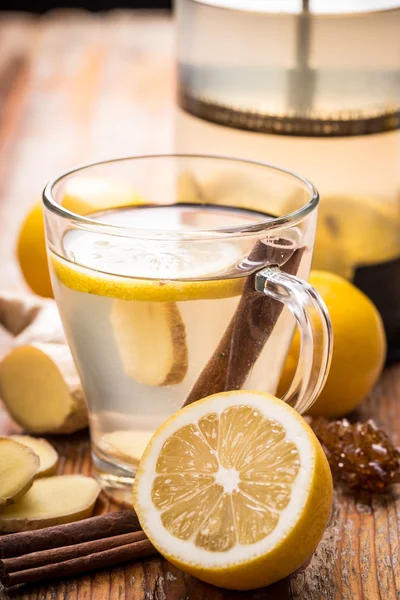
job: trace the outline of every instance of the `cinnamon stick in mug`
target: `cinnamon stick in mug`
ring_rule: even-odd
[[[253,366],[260,355],[272,332],[284,307],[282,303],[257,291],[255,287],[256,272],[248,276],[237,308],[219,344],[198,378],[189,394],[184,405],[190,404],[209,395],[224,391],[241,389],[247,378]],[[292,242],[281,237],[271,245],[258,240],[247,261],[261,264],[259,270],[264,267],[279,264],[281,269],[288,274],[297,275],[304,247],[294,247]]]

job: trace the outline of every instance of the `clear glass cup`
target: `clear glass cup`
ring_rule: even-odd
[[[88,404],[93,461],[97,478],[107,492],[122,500],[130,498],[130,489],[141,454],[154,431],[179,408],[209,394],[232,389],[249,389],[275,393],[297,320],[302,343],[297,373],[283,399],[303,414],[314,402],[326,378],[331,357],[332,333],[328,313],[318,293],[306,282],[310,269],[317,216],[318,194],[312,184],[297,175],[266,164],[215,156],[166,155],[118,159],[77,168],[51,181],[43,192],[48,254],[54,293]]]

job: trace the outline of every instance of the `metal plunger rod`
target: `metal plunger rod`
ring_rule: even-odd
[[[297,113],[310,113],[312,109],[315,86],[315,71],[309,67],[312,21],[311,23],[309,0],[302,0],[302,13],[298,16],[297,27],[296,52],[296,65],[295,69],[291,71],[289,81],[288,110]]]

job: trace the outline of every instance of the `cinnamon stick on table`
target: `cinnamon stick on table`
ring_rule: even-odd
[[[2,558],[0,562],[0,580],[6,587],[22,583],[29,583],[84,573],[97,569],[115,565],[157,554],[155,549],[141,529],[135,512],[131,510],[103,515],[74,523],[45,528],[38,530],[8,535],[0,538],[0,549]]]
[[[257,291],[255,287],[255,281],[256,273],[252,273],[247,279],[237,308],[219,344],[198,378],[185,402],[186,405],[212,394],[224,391],[241,389],[258,357],[261,353],[273,330],[284,307],[282,303]],[[273,246],[258,240],[247,261],[260,265],[258,270],[268,265],[278,264],[283,272],[294,275],[298,272],[302,255],[304,251],[303,247],[296,247],[288,240],[282,238],[275,241]]]
[[[3,585],[7,587],[24,583],[31,583],[79,574],[136,560],[157,554],[157,552],[148,539],[146,538],[125,545],[82,556],[59,562],[44,564],[41,566],[12,572],[4,571],[1,577]]]
[[[135,511],[133,510],[120,511],[89,518],[84,520],[68,524],[59,525],[32,531],[11,534],[0,538],[0,558],[14,557],[46,549],[67,546],[84,542],[111,537],[140,530],[141,528]]]
[[[110,537],[71,545],[43,550],[5,559],[0,559],[0,577],[6,572],[25,570],[45,566],[51,563],[57,563],[112,549],[146,539],[146,536],[142,530],[134,532]]]

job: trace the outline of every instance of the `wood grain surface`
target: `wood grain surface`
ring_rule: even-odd
[[[173,146],[173,99],[174,81],[173,58],[173,27],[170,17],[161,13],[141,13],[119,11],[96,15],[75,11],[51,13],[41,17],[18,14],[0,16],[0,289],[25,290],[15,258],[16,235],[27,208],[39,196],[44,185],[52,176],[77,163],[123,155],[170,151]],[[161,558],[148,560],[77,578],[0,593],[0,599],[29,600],[332,600],[394,600],[400,597],[399,547],[400,543],[400,504],[398,488],[385,495],[353,494],[337,488],[331,522],[317,550],[305,566],[289,578],[265,589],[244,593],[219,590],[183,574]],[[400,444],[400,365],[387,369],[358,416],[363,419],[373,417]],[[59,472],[91,474],[89,443],[86,433],[63,438],[49,438],[61,455]],[[0,432],[7,433],[17,429],[0,408]],[[97,513],[118,509],[102,496],[97,507]],[[7,350],[8,337],[0,331],[0,354]]]

